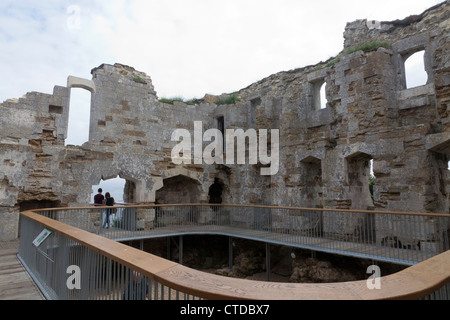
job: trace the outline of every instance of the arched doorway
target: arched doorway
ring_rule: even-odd
[[[215,178],[213,183],[209,188],[208,194],[209,198],[209,203],[214,204],[221,204],[223,200],[222,196],[223,196],[224,185],[223,182],[221,182],[219,178]]]
[[[104,194],[107,192],[109,192],[116,202],[123,202],[124,200],[124,193],[125,195],[124,189],[127,181],[124,179],[117,177],[109,179],[101,180],[99,184],[97,185],[92,186],[91,202],[93,202],[93,198],[97,193],[99,188],[101,188]]]
[[[300,161],[301,173],[302,173],[301,188],[301,206],[309,208],[323,208],[323,193],[322,186],[323,188],[322,175],[322,161],[314,156],[309,156]]]
[[[161,204],[166,204],[197,203],[200,201],[201,187],[200,182],[198,181],[183,175],[178,175],[173,177],[167,178],[163,180],[163,187],[156,191],[156,203]]]

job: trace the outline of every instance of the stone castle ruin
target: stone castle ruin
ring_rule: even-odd
[[[450,149],[450,1],[446,1],[416,16],[389,22],[358,20],[347,24],[344,34],[344,48],[338,56],[317,64],[272,75],[237,92],[220,96],[206,95],[203,99],[187,102],[160,100],[148,75],[122,64],[104,64],[92,70],[92,80],[68,76],[67,86],[55,86],[52,94],[30,92],[21,98],[8,100],[0,104],[0,239],[6,240],[18,237],[19,211],[35,208],[88,205],[94,184],[119,176],[125,180],[124,201],[132,203],[205,203],[209,201],[208,193],[215,180],[221,185],[223,203],[367,210],[449,213],[450,187],[450,172],[448,168]],[[261,164],[173,164],[171,152],[176,143],[170,139],[173,131],[180,128],[194,131],[194,121],[202,121],[203,129],[279,129],[279,169],[277,175],[260,175]],[[83,88],[91,92],[91,104],[89,140],[81,146],[64,145],[68,130],[69,108],[72,88]],[[415,52],[424,52],[424,67],[428,77],[426,83],[412,88],[406,87],[405,61]],[[371,193],[369,182],[372,168],[375,180]],[[324,85],[327,99],[319,95]]]

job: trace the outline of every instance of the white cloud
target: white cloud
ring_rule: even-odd
[[[217,94],[237,90],[273,73],[320,62],[338,53],[342,48],[343,40],[342,36],[346,22],[362,18],[381,20],[393,20],[420,13],[437,2],[436,0],[366,1],[349,0],[343,1],[320,0],[314,1],[282,0],[278,1],[256,0],[163,0],[67,1],[51,0],[35,2],[20,0],[4,0],[0,6],[0,58],[3,76],[0,82],[0,101],[20,96],[30,90],[50,92],[55,84],[64,85],[69,74],[89,78],[91,69],[103,63],[122,63],[130,65],[151,76],[159,96],[181,95],[187,98],[200,97],[207,93]],[[71,5],[79,8],[80,29],[69,29],[68,24],[75,16],[67,10]]]
[[[343,39],[342,35],[347,22],[362,18],[382,20],[391,20],[422,12],[436,1],[300,1],[286,0],[276,1],[252,0],[240,1],[232,0],[224,1],[202,0],[137,1],[130,2],[117,1],[96,17],[97,32],[105,41],[118,62],[131,65],[149,74],[160,96],[202,97],[206,92],[217,94],[237,90],[273,73],[316,63],[336,54],[342,49]]]

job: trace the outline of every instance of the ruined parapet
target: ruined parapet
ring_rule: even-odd
[[[67,88],[60,86],[55,86],[53,90],[53,94],[47,94],[35,92],[30,92],[18,99],[11,99],[4,102],[1,107],[2,118],[0,117],[1,134],[0,139],[1,143],[11,144],[28,145],[34,147],[53,145],[64,145],[64,140],[67,134],[64,129],[67,127],[68,115],[68,109],[70,98],[70,92]]]
[[[12,239],[18,235],[18,211],[33,207],[51,206],[62,202],[58,194],[62,183],[54,179],[58,164],[53,162],[51,149],[63,147],[66,134],[67,113],[70,96],[70,91],[66,87],[55,86],[52,94],[47,94],[35,92],[31,92],[18,99],[13,99],[3,102],[0,107],[0,186],[0,238]]]
[[[150,120],[152,110],[155,106],[157,99],[150,77],[141,72],[136,71],[134,68],[119,64],[111,65],[104,64],[99,67],[92,70],[93,80],[97,91],[93,94],[91,110],[90,142],[101,142],[113,144],[118,143],[137,144],[142,143],[145,147],[147,140],[146,123]]]
[[[392,21],[380,21],[364,19],[360,19],[347,23],[344,34],[344,50],[353,49],[372,42],[390,42],[397,41],[409,37],[413,34],[418,34],[430,32],[437,34],[448,29],[448,24],[447,20],[449,15],[448,9],[449,1],[447,0],[428,9],[421,13]]]

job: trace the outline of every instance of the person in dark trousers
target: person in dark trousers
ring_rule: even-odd
[[[105,195],[104,203],[103,204],[107,206],[114,206],[115,202],[114,198],[112,197],[111,196],[109,192],[106,192]],[[109,209],[106,209],[106,217],[103,227],[109,228],[110,226],[110,216],[112,212],[113,214],[114,209],[110,208],[112,209],[107,208]]]

